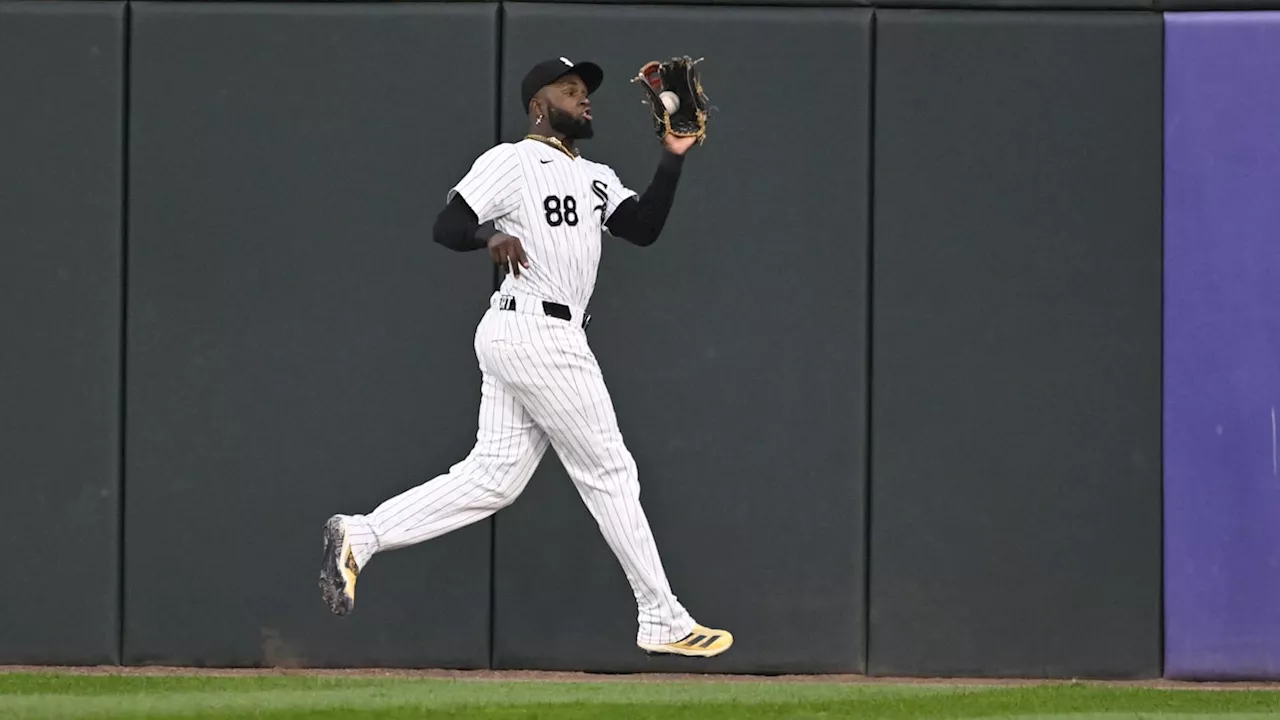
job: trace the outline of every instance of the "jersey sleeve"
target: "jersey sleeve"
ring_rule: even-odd
[[[617,175],[611,168],[601,165],[599,182],[604,185],[605,205],[602,224],[607,223],[608,218],[613,214],[620,204],[629,198],[636,197],[638,193],[625,186]]]
[[[522,186],[522,169],[515,149],[509,144],[504,143],[493,147],[479,156],[466,174],[447,194],[446,202],[451,201],[455,195],[460,195],[476,213],[480,225],[505,215],[517,207]]]

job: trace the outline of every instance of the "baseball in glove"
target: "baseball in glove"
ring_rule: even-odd
[[[655,134],[660,140],[668,134],[683,138],[696,137],[699,145],[705,140],[710,103],[703,90],[696,64],[703,59],[694,60],[687,56],[682,56],[663,61],[650,61],[643,66],[632,82],[638,82],[644,90],[643,102],[650,107]]]

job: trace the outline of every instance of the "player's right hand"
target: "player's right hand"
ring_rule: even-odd
[[[520,275],[520,267],[528,268],[529,264],[524,250],[520,240],[510,235],[498,232],[494,234],[487,243],[491,256],[495,264],[507,266],[517,279]]]

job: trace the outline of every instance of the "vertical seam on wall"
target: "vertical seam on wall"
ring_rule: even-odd
[[[873,341],[874,254],[875,238],[874,207],[875,189],[876,71],[877,11],[872,7],[869,20],[868,89],[867,240],[865,302],[865,336],[866,340],[865,357],[864,440],[864,478],[863,501],[864,537],[863,553],[864,569],[863,602],[863,645],[862,672],[869,675],[871,666],[871,543],[872,445]]]
[[[1165,475],[1164,461],[1165,457],[1165,308],[1166,283],[1165,266],[1165,229],[1167,160],[1166,145],[1167,112],[1166,105],[1167,71],[1167,25],[1164,13],[1157,11],[1160,33],[1160,113],[1159,132],[1161,191],[1159,207],[1160,269],[1159,336],[1158,354],[1159,359],[1159,430],[1158,455],[1155,461],[1159,469],[1157,475],[1159,482],[1159,555],[1158,559],[1159,591],[1157,677],[1164,677],[1166,668],[1167,616],[1166,604]]]
[[[505,7],[503,3],[499,2],[496,9],[496,25],[495,44],[496,48],[494,128],[493,141],[495,145],[500,142],[502,129],[502,93],[504,48],[503,44]],[[495,655],[496,635],[495,631],[496,607],[497,514],[490,518],[489,587],[489,620],[488,668],[492,670],[495,666]],[[492,290],[496,292],[501,282],[498,265],[492,264]]]
[[[119,359],[117,395],[118,407],[117,506],[117,573],[116,655],[118,665],[125,665],[125,601],[126,537],[125,514],[127,409],[128,285],[129,251],[129,148],[131,93],[131,3],[127,1],[123,4],[122,25],[121,132],[120,238]]]

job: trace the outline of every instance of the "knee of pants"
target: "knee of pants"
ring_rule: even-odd
[[[638,496],[639,490],[638,468],[633,456],[625,447],[618,447],[607,453],[602,454],[580,481],[589,491],[612,495],[619,494]]]
[[[521,494],[536,468],[536,464],[523,454],[518,456],[483,456],[472,458],[470,464],[475,482],[484,492],[484,504],[491,507],[500,508],[509,505]]]

